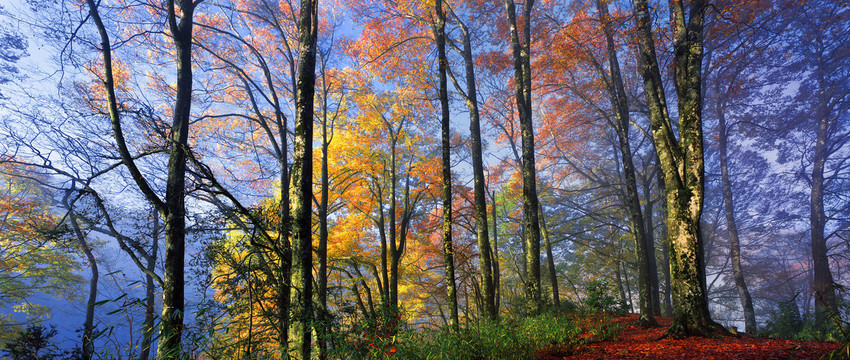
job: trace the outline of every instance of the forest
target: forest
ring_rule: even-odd
[[[744,336],[850,342],[850,9],[848,0],[329,0],[1,0],[0,5],[0,303],[0,355],[4,359],[526,359],[548,344],[586,344],[583,328],[604,341],[619,327],[607,314],[634,314],[636,323],[673,339]]]

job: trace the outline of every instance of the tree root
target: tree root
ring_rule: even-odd
[[[666,338],[679,339],[696,336],[709,338],[728,337],[738,337],[741,335],[735,335],[721,325],[713,321],[709,321],[703,324],[683,324],[674,322],[664,335],[655,340],[661,340]]]

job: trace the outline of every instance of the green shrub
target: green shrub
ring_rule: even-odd
[[[625,313],[627,306],[622,299],[618,300],[613,294],[608,283],[604,281],[595,280],[585,284],[586,297],[583,302],[583,306],[588,312],[603,313]]]

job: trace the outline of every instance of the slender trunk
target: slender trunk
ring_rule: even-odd
[[[653,207],[653,201],[651,193],[651,189],[652,175],[647,174],[647,177],[642,177],[643,192],[645,198],[643,214],[644,216],[644,224],[646,236],[647,252],[649,256],[650,274],[650,285],[652,289],[652,307],[653,315],[658,316],[662,315],[660,295],[660,284],[658,274],[658,266],[655,255],[655,245]],[[662,268],[666,266],[666,261],[661,264]],[[644,170],[649,172],[649,169]]]
[[[744,314],[745,326],[745,331],[754,335],[756,329],[755,314],[752,300],[745,281],[741,258],[741,253],[739,235],[734,213],[733,197],[728,168],[728,128],[726,122],[724,106],[725,102],[718,99],[717,104],[718,127],[722,193],[724,204],[725,219],[730,240],[730,254],[734,280],[739,296]],[[714,89],[719,90],[719,84],[716,84]]]
[[[311,208],[313,165],[312,167],[314,96],[316,56],[317,6],[315,0],[302,0],[300,6],[299,24],[298,28],[299,38],[299,54],[296,93],[296,115],[294,133],[294,158],[292,180],[292,260],[291,283],[293,290],[291,300],[293,320],[290,326],[290,339],[293,343],[291,355],[296,359],[307,360],[311,359],[311,347],[313,312],[312,245],[312,212]]]
[[[662,246],[661,252],[662,256],[661,268],[664,276],[664,283],[661,290],[663,310],[662,313],[665,316],[672,316],[673,309],[671,292],[671,279],[669,261],[669,239],[667,235],[667,224],[666,220],[667,208],[666,200],[664,196],[666,193],[666,187],[664,183],[664,175],[659,166],[660,161],[657,156],[656,151],[656,177],[658,185],[658,193],[661,194],[660,202],[662,218],[660,229],[661,229],[660,235]]]
[[[560,299],[558,283],[555,266],[551,243],[542,206],[542,204],[539,204],[539,218],[541,222],[541,229],[544,240],[544,244],[546,249],[549,272],[549,279],[552,287],[553,303],[555,307],[560,307]]]
[[[498,314],[500,307],[500,297],[501,293],[500,280],[501,280],[500,273],[500,269],[498,246],[497,208],[496,205],[495,190],[492,193],[492,221],[493,225],[492,242],[493,247],[492,256],[494,287],[494,304],[497,314]]]
[[[479,251],[479,259],[481,270],[481,285],[485,311],[490,320],[498,320],[498,312],[495,303],[495,290],[492,257],[489,241],[489,233],[486,205],[486,191],[482,151],[482,143],[479,107],[472,49],[469,31],[466,25],[458,19],[456,19],[462,31],[462,54],[464,61],[466,80],[466,93],[465,98],[470,114],[470,123],[471,144],[474,185],[474,198],[476,229]]]
[[[455,332],[459,332],[459,321],[454,263],[454,254],[452,240],[452,193],[451,189],[452,177],[450,156],[451,146],[449,103],[448,96],[446,72],[447,63],[445,37],[445,15],[443,11],[441,0],[436,0],[435,5],[437,18],[436,44],[438,49],[439,75],[439,96],[441,107],[441,132],[442,170],[443,222],[442,226],[444,245],[443,249],[445,266],[446,288],[450,309],[451,327]]]
[[[615,272],[617,284],[618,292],[622,303],[628,303],[628,300],[625,288],[624,280],[623,279],[624,275],[621,269],[622,261],[618,260],[616,262],[616,272]]]
[[[150,274],[154,273],[158,256],[160,229],[159,215],[155,211],[151,214],[152,218],[152,229],[150,251],[146,256],[148,273],[146,274],[145,291],[146,296],[145,301],[145,321],[143,327],[143,335],[139,360],[148,360],[150,357],[150,351],[154,340],[155,320],[155,298],[155,290],[154,279]]]
[[[317,339],[319,351],[319,359],[323,360],[327,359],[327,346],[328,336],[330,332],[329,316],[327,304],[328,266],[328,223],[329,189],[328,156],[329,141],[327,109],[327,93],[322,100],[323,107],[321,124],[322,138],[321,150],[322,154],[321,163],[320,186],[321,197],[318,209],[319,233],[319,244],[317,254],[319,263],[318,270],[317,293],[319,309],[317,311],[318,326],[317,327]]]
[[[523,8],[523,35],[521,41],[518,33],[514,0],[504,0],[510,32],[515,75],[514,80],[515,98],[519,113],[522,143],[523,212],[523,225],[525,229],[524,240],[525,264],[527,274],[525,283],[526,311],[535,314],[539,314],[541,310],[540,240],[540,228],[539,221],[534,148],[534,132],[532,120],[531,103],[530,39],[531,13],[535,0],[525,0]]]
[[[629,264],[625,262],[621,262],[622,266],[622,270],[627,294],[627,305],[631,312],[635,311],[634,310],[633,296],[630,282],[629,281],[630,277],[629,276],[628,269],[627,265]]]
[[[385,314],[389,311],[390,301],[390,297],[389,293],[390,289],[389,284],[389,264],[388,260],[389,248],[385,227],[386,221],[384,213],[383,192],[381,186],[377,185],[376,187],[378,204],[378,225],[379,235],[381,242],[381,275],[380,279],[376,279],[378,283],[379,291],[381,298],[381,311]]]
[[[397,143],[396,135],[393,134],[391,149],[390,178],[391,184],[389,210],[389,250],[390,258],[389,283],[387,284],[389,300],[389,311],[394,315],[398,310],[398,267],[399,257],[398,250],[396,205],[397,189],[396,147]]]
[[[170,141],[165,200],[164,203],[146,181],[130,153],[125,140],[116,99],[112,66],[112,51],[108,34],[93,0],[88,0],[89,13],[99,32],[104,66],[104,85],[107,95],[109,113],[115,141],[123,163],[130,173],[134,181],[145,197],[165,219],[165,251],[164,258],[161,325],[156,358],[164,360],[178,359],[182,354],[182,337],[184,308],[185,190],[186,157],[192,93],[192,21],[195,4],[189,0],[182,0],[175,6],[174,0],[166,0],[167,20],[175,47],[177,64],[177,81]],[[178,23],[176,6],[182,12]]]
[[[278,254],[278,266],[280,270],[277,281],[278,292],[277,297],[277,321],[278,343],[280,354],[288,353],[291,293],[292,249],[290,240],[291,230],[290,195],[291,186],[288,162],[288,123],[280,114],[280,110],[276,110],[278,131],[281,145],[278,160],[280,168],[279,180],[280,184],[279,193],[280,199],[278,212],[280,220],[277,229],[277,245],[280,250]]]
[[[68,209],[68,213],[72,228],[79,244],[85,255],[91,269],[91,275],[87,305],[83,327],[82,347],[82,360],[91,360],[93,356],[94,350],[93,338],[94,324],[93,326],[95,305],[97,301],[97,290],[98,286],[99,272],[96,259],[80,227],[75,213],[71,208],[66,195],[64,199],[65,205]],[[70,195],[70,191],[66,194]]]
[[[649,260],[650,256],[647,242],[647,238],[636,185],[635,172],[629,141],[629,114],[628,101],[619,67],[613,33],[608,15],[607,3],[602,0],[596,0],[600,18],[606,38],[610,77],[608,84],[608,90],[611,102],[615,109],[615,115],[616,121],[613,125],[618,137],[619,152],[621,156],[626,194],[626,203],[629,215],[630,225],[635,241],[635,250],[638,268],[639,302],[640,313],[639,324],[644,327],[657,326],[656,322],[652,316],[652,296],[653,288],[650,282],[650,267]]]

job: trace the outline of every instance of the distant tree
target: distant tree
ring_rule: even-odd
[[[53,338],[58,334],[55,326],[46,327],[42,325],[31,325],[15,339],[6,344],[4,350],[8,355],[10,360],[48,360],[59,359],[63,354],[56,345]]]
[[[4,25],[0,25],[0,86],[11,81],[20,74],[19,70],[16,66],[16,63],[29,55],[27,51],[28,43],[27,39],[21,34],[9,29]],[[5,15],[5,10],[0,5],[0,16]],[[0,90],[0,100],[6,98]]]
[[[798,145],[810,147],[801,162],[805,168],[800,169],[800,175],[811,189],[809,198],[810,208],[809,213],[816,317],[817,327],[824,327],[828,322],[827,315],[837,313],[835,282],[829,263],[829,241],[839,237],[837,229],[847,224],[836,226],[837,220],[846,219],[847,208],[846,179],[848,172],[848,147],[850,143],[850,67],[850,47],[846,40],[850,34],[850,14],[846,2],[822,0],[804,2],[799,10],[800,15],[793,50],[798,60],[796,71],[807,76],[803,78],[797,95],[795,108],[804,109],[799,115],[800,130],[806,134],[807,143]]]
[[[10,163],[11,158],[0,158],[0,306],[10,306],[35,318],[47,316],[50,310],[44,306],[26,300],[38,291],[62,298],[73,297],[78,285],[84,280],[74,272],[81,267],[57,230],[58,224],[51,211],[52,199],[47,189],[41,186],[38,181],[43,180],[34,169]],[[3,315],[0,319],[0,334],[12,332],[12,320]]]

